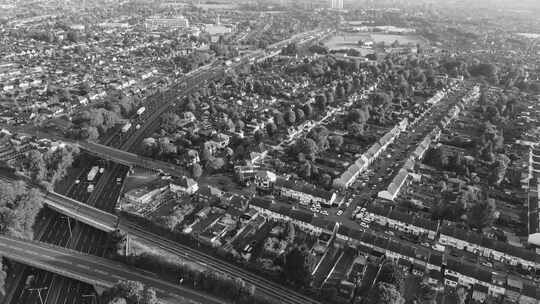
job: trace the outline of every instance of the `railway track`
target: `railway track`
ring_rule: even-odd
[[[130,222],[126,222],[120,221],[119,228],[128,234],[140,239],[150,245],[174,254],[187,260],[191,260],[216,271],[222,272],[231,276],[240,278],[256,287],[258,291],[270,297],[277,298],[281,303],[290,304],[322,304],[321,302],[296,292],[270,280],[258,276],[240,267],[232,265],[220,259],[199,251],[188,246],[180,244],[163,237],[150,233],[144,228]]]

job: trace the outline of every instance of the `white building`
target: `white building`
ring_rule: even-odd
[[[343,9],[343,0],[331,0],[331,8],[334,9]]]
[[[157,17],[147,18],[145,21],[145,26],[147,30],[152,30],[165,29],[169,30],[174,29],[183,29],[189,27],[189,21],[183,16],[175,16],[177,17],[161,18]]]

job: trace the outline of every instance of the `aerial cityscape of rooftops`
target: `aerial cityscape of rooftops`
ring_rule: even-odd
[[[436,304],[540,304],[540,0],[0,0],[0,304]]]

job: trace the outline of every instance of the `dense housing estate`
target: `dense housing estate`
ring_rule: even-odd
[[[524,2],[510,4],[456,1],[425,4],[399,1],[283,0],[253,1],[37,1],[0,2],[0,255],[3,261],[0,276],[0,302],[34,304],[43,302],[153,304],[162,300],[213,303],[285,304],[540,303],[540,174],[540,50],[535,9]]]

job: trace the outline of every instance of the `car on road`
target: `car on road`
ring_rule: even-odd
[[[326,210],[322,210],[321,212],[320,210],[320,213],[326,216],[328,216],[329,215],[327,211]]]
[[[80,181],[78,178],[76,181],[75,179],[75,184],[79,184],[80,182]]]
[[[338,215],[336,216],[341,216],[343,214],[343,210],[338,210],[336,214]]]

